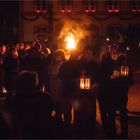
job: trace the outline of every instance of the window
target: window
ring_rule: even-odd
[[[130,1],[130,8],[132,12],[140,12],[140,1],[132,0],[134,1]]]
[[[42,12],[47,12],[48,8],[48,4],[47,0],[35,0],[34,3],[34,8],[35,12],[39,12],[37,13]]]
[[[47,25],[41,25],[43,24],[39,25],[38,25],[34,27],[34,33],[47,33],[48,32],[47,27]]]
[[[35,35],[37,40],[42,40],[42,41],[46,39],[48,34],[47,25],[41,24],[42,25],[38,25],[34,26],[34,35]]]
[[[109,0],[107,3],[107,11],[110,12],[119,12],[119,1],[117,0]]]
[[[94,0],[83,0],[83,8],[84,12],[96,12],[96,1]]]
[[[72,0],[61,0],[60,3],[60,11],[63,12],[71,12],[72,10]]]

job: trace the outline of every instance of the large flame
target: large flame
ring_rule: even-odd
[[[73,34],[71,33],[69,33],[66,37],[65,39],[66,43],[66,48],[69,50],[71,50],[75,49],[76,45],[76,39],[75,39]]]

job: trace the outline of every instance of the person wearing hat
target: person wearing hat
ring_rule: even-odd
[[[121,134],[122,138],[127,138],[128,136],[128,122],[127,109],[128,93],[129,85],[132,78],[132,73],[131,75],[130,67],[127,61],[126,62],[126,58],[122,58],[121,53],[119,48],[120,47],[115,44],[114,44],[110,46],[109,51],[109,56],[101,61],[100,66],[100,85],[98,98],[99,106],[101,114],[101,118],[103,127],[109,134],[109,135],[112,138],[116,137],[116,122],[115,124],[116,111],[118,110],[120,114],[120,118],[121,130],[122,128]],[[129,72],[127,76],[122,76],[121,73],[121,67],[123,66],[127,66],[129,70]]]

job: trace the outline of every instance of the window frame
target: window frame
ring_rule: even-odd
[[[140,12],[140,1],[135,0],[131,1],[131,0],[129,2],[130,6],[130,10],[133,12]]]
[[[62,13],[67,12],[68,13],[72,12],[73,8],[73,1],[71,0],[60,0],[59,3],[59,9]]]
[[[89,12],[92,13],[96,12],[97,8],[97,1],[95,0],[84,0],[82,1],[83,5],[82,3],[83,7],[83,11],[85,12]],[[93,2],[93,3],[92,4],[92,2]]]
[[[109,0],[106,2],[106,6],[107,12],[119,12],[120,10],[120,1],[118,0]]]
[[[34,7],[34,11],[38,13],[43,12],[47,12],[48,10],[48,0],[35,0],[33,1]]]

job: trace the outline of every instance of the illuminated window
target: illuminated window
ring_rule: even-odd
[[[94,0],[83,0],[83,8],[84,12],[96,12],[96,1]]]
[[[110,0],[108,1],[107,2],[107,11],[110,12],[119,12],[119,1],[117,0]]]
[[[34,3],[34,8],[35,12],[47,12],[48,8],[48,4],[47,0],[35,0]]]
[[[71,12],[72,10],[72,0],[61,0],[60,3],[60,11],[63,12]]]
[[[130,3],[130,7],[132,12],[140,12],[140,1],[133,0],[133,1],[128,2]]]

